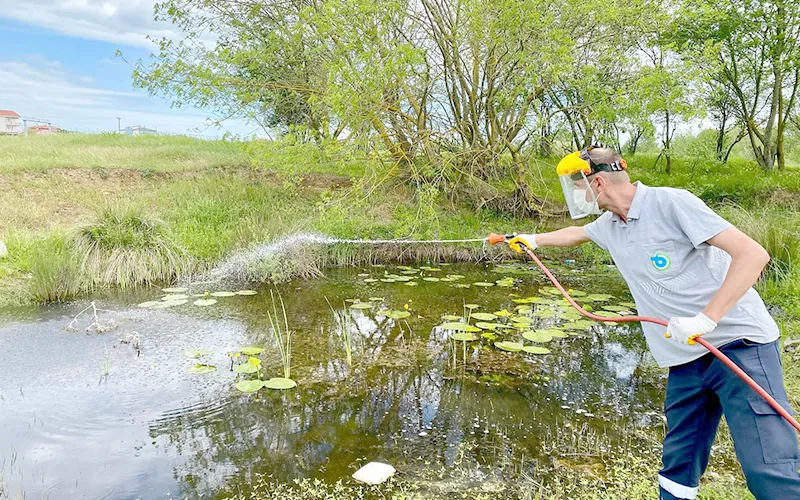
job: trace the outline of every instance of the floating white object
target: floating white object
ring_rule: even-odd
[[[396,472],[395,468],[388,464],[377,462],[370,462],[354,473],[352,477],[358,481],[373,485],[382,484]]]
[[[3,258],[7,256],[8,255],[8,251],[6,246],[4,242],[2,241],[0,241],[0,258]]]

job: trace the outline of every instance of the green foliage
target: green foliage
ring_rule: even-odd
[[[70,299],[85,291],[85,281],[80,270],[80,263],[72,247],[63,236],[56,234],[45,238],[34,241],[31,247],[30,262],[30,269],[31,279],[30,288],[34,297],[40,301],[56,302]]]
[[[167,226],[163,221],[146,217],[136,210],[128,208],[113,208],[109,207],[97,215],[95,221],[81,226],[74,230],[71,239],[71,243],[80,261],[80,271],[90,285],[111,285],[124,287],[163,282],[169,282],[190,270],[191,266],[184,251],[176,244]]]

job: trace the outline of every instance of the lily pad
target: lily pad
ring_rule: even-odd
[[[550,350],[546,348],[538,346],[523,346],[522,351],[523,351],[530,354],[549,354]]]
[[[490,313],[486,313],[478,312],[477,313],[473,313],[472,312],[471,317],[477,320],[486,321],[490,321],[495,319],[498,317],[495,315]]]
[[[494,314],[499,317],[507,317],[512,315],[513,314],[509,311],[504,309],[505,310],[496,311],[492,314]]]
[[[217,370],[214,365],[202,364],[196,364],[187,370],[188,373],[197,374],[202,374],[211,373]]]
[[[418,282],[414,281],[409,281],[404,283],[405,286],[418,286],[419,284]]]
[[[422,278],[424,281],[433,282],[439,282],[440,280],[440,278],[436,277],[424,277]]]
[[[439,326],[446,330],[462,331],[466,331],[469,326],[471,326],[466,323],[460,322],[448,322]]]
[[[150,308],[157,305],[164,303],[160,301],[147,301],[139,304],[138,303],[138,307],[145,308]]]
[[[493,333],[485,332],[487,333],[482,333],[481,336],[482,337],[493,341],[494,340],[498,337]]]
[[[583,297],[587,295],[587,293],[582,291],[576,290],[568,290],[568,293],[573,297]]]
[[[478,338],[474,333],[470,332],[460,332],[452,334],[451,339],[457,341],[474,341],[478,339]]]
[[[392,310],[388,312],[386,316],[392,319],[398,320],[401,319],[407,318],[412,314],[408,311],[400,310]]]
[[[184,300],[189,298],[189,296],[184,294],[170,294],[161,298],[162,301],[171,301]]]
[[[508,328],[508,326],[500,323],[484,322],[476,322],[475,326],[483,330],[491,330],[493,331],[504,328]]]
[[[246,347],[239,349],[239,352],[248,356],[254,356],[259,354],[263,352],[264,350],[263,348],[255,347]]]
[[[472,283],[474,286],[485,287],[490,287],[495,286],[495,283],[485,282],[476,282]]]
[[[165,309],[171,307],[183,305],[189,302],[187,300],[176,300],[172,301],[162,301],[156,305],[152,306],[152,309]]]
[[[553,337],[546,331],[533,330],[522,332],[523,338],[532,342],[543,343],[550,342]]]
[[[367,278],[363,280],[366,283],[373,283],[378,281],[378,279],[372,278]]]
[[[477,304],[465,304],[464,307],[465,308],[469,310],[480,308],[481,307]]]
[[[385,298],[383,297],[370,297],[368,300],[371,302],[381,302],[385,300]]]
[[[396,282],[396,280],[391,278],[384,278],[379,280],[382,282],[387,283],[392,283]]]
[[[242,392],[249,393],[255,392],[263,388],[265,385],[264,381],[260,380],[242,380],[235,384],[236,389]]]
[[[270,389],[282,390],[294,388],[297,385],[295,381],[287,378],[279,377],[275,377],[263,382],[263,386]]]
[[[256,295],[258,292],[254,290],[242,290],[235,292],[236,295],[245,296],[249,296]]]
[[[515,311],[516,311],[520,314],[527,315],[525,314],[530,314],[533,310],[530,306],[526,305],[515,306]]]
[[[513,316],[509,319],[514,323],[529,324],[533,323],[532,319],[526,316]]]
[[[558,329],[553,329],[546,329],[541,332],[546,333],[550,335],[551,337],[556,338],[564,338],[568,337],[568,335],[565,331]]]
[[[465,276],[463,275],[453,274],[449,274],[448,273],[447,278],[455,279],[456,280],[465,278]]]
[[[409,282],[414,279],[414,277],[406,276],[396,276],[398,277],[391,278],[398,282]]]
[[[524,347],[522,343],[516,342],[502,341],[500,342],[494,342],[494,346],[502,350],[512,352],[517,352],[521,351],[523,347]]]
[[[217,300],[213,299],[198,299],[193,302],[194,305],[199,306],[209,306],[217,303]]]
[[[182,293],[188,291],[188,288],[184,287],[175,287],[171,288],[166,288],[162,289],[162,292],[169,294],[176,293]]]
[[[356,276],[361,277],[368,277],[371,276],[367,273],[360,273]]]
[[[592,294],[582,298],[582,300],[592,302],[604,302],[612,299],[613,297],[612,295],[604,294]]]
[[[388,315],[391,311],[390,309],[381,309],[376,313],[376,317],[377,316],[387,317]]]
[[[202,356],[211,355],[213,351],[209,350],[188,350],[183,352],[184,356],[195,359],[200,357]]]
[[[414,270],[412,267],[403,265],[399,265],[398,264],[397,269],[407,271]]]
[[[379,268],[383,268],[386,266],[383,264],[371,264],[371,267]]]
[[[471,285],[462,283],[457,283],[451,286],[458,288],[462,288],[467,289],[471,287]]]
[[[461,321],[462,319],[463,318],[459,315],[446,315],[442,316],[443,320],[451,322],[457,321]]]
[[[620,306],[624,306],[631,309],[636,308],[636,304],[632,302],[620,302],[619,304]]]
[[[418,273],[420,271],[413,269],[407,269],[409,270],[405,270],[401,271],[401,274],[410,275],[414,274],[414,275]]]
[[[210,295],[214,297],[231,297],[236,295],[236,293],[235,292],[227,291],[219,291],[217,292],[212,292]]]
[[[602,309],[607,311],[618,312],[627,311],[628,308],[625,307],[620,305],[608,305],[606,306],[602,306]]]
[[[238,373],[255,373],[258,369],[258,368],[255,364],[251,363],[247,362],[249,363],[244,363],[240,364],[235,367],[235,371]]]
[[[350,305],[350,308],[363,310],[372,308],[372,303],[368,302],[358,302]]]
[[[617,318],[622,316],[618,313],[613,312],[609,311],[596,311],[594,314],[598,316],[609,318]]]
[[[565,324],[561,327],[565,330],[587,330],[596,324],[596,322],[589,320],[580,320]]]

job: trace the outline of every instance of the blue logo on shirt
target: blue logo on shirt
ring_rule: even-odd
[[[659,271],[664,271],[670,268],[671,264],[671,259],[667,255],[657,252],[651,256],[650,259],[654,267]]]

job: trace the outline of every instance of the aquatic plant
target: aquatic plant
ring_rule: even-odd
[[[352,319],[346,307],[340,313],[335,310],[326,296],[325,299],[338,324],[338,330],[340,339],[343,341],[345,349],[348,366],[352,366],[352,330],[353,324]]]
[[[283,326],[281,323],[274,292],[270,290],[272,305],[272,313],[268,309],[267,314],[273,334],[277,341],[281,357],[283,368],[284,378],[290,379],[291,365],[291,341],[292,333],[289,328],[284,301],[278,292],[278,297],[281,307],[283,322]]]

